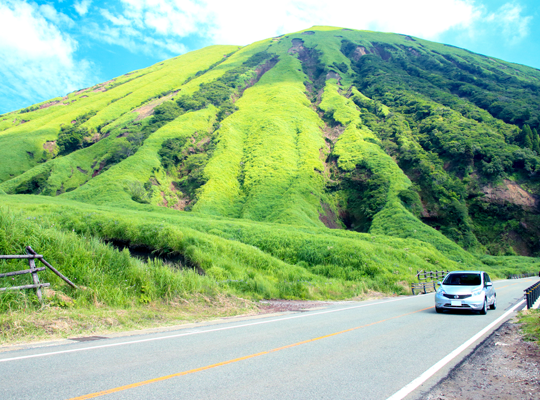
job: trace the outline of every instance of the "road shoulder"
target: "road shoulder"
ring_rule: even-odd
[[[512,321],[506,321],[451,370],[448,374],[429,390],[420,394],[415,398],[427,400],[482,399],[529,399],[536,400],[540,399],[540,348],[536,343],[525,341],[517,323]]]

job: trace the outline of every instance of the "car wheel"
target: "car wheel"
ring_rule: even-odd
[[[435,311],[438,313],[442,313],[443,311],[443,309],[441,308],[435,307]]]
[[[483,307],[480,311],[480,314],[484,315],[487,314],[487,310],[488,308],[487,303],[487,299],[485,298],[484,300]]]
[[[494,296],[494,300],[492,306],[491,304],[490,309],[495,310],[497,305],[497,300],[496,296]]]

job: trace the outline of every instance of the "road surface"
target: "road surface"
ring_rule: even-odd
[[[73,398],[134,399],[387,399],[401,390],[469,340],[478,343],[473,337],[505,314],[506,310],[520,302],[525,288],[536,282],[538,277],[495,282],[498,298],[498,308],[485,315],[466,313],[437,314],[433,307],[434,295],[407,296],[364,302],[340,302],[322,309],[224,322],[159,333],[111,338],[89,342],[70,342],[55,346],[30,348],[0,353],[0,399],[69,399]],[[431,380],[450,369],[451,362],[438,371]],[[408,386],[411,399],[419,391]],[[408,392],[401,392],[396,398],[404,398]]]

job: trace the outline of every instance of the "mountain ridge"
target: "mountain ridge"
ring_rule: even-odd
[[[187,214],[274,224],[305,229],[339,228],[379,236],[421,240],[454,262],[483,267],[480,255],[540,255],[538,204],[539,183],[540,71],[450,46],[405,35],[314,26],[305,30],[259,41],[247,46],[210,46],[35,106],[0,116],[0,157],[11,161],[0,166],[0,195],[48,195],[60,201],[88,203],[89,207],[112,206],[122,209],[156,212],[163,206]],[[510,186],[532,201],[528,207],[502,194]],[[311,265],[308,257],[302,261],[323,271],[324,261]],[[258,241],[257,248],[270,249]]]

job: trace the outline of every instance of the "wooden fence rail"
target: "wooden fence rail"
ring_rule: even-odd
[[[44,271],[48,268],[62,279],[68,284],[74,288],[78,288],[77,286],[46,261],[42,255],[37,254],[29,245],[26,248],[27,255],[0,255],[0,260],[5,259],[28,259],[29,265],[29,269],[4,273],[0,273],[0,278],[19,275],[28,274],[32,275],[33,284],[30,285],[16,286],[0,288],[0,291],[26,289],[36,289],[36,294],[40,302],[42,302],[42,297],[41,288],[50,286],[50,283],[40,283],[39,280],[38,272]],[[36,259],[45,265],[45,267],[36,268],[35,261]]]
[[[416,283],[412,283],[411,286],[412,293],[414,296],[416,291],[425,294],[433,289],[433,291],[438,290],[436,286],[437,282],[443,280],[449,271],[426,271],[422,270],[417,272],[416,276],[420,282]]]

